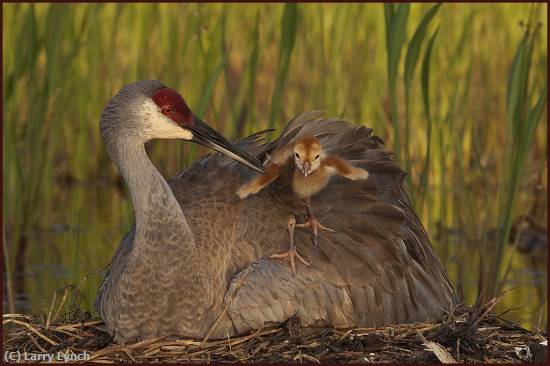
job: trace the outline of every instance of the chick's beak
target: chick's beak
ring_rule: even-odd
[[[263,167],[259,160],[241,148],[230,142],[218,132],[209,126],[198,118],[194,116],[192,126],[189,128],[193,135],[192,141],[208,147],[244,164],[245,165],[263,174]]]
[[[304,161],[302,165],[302,170],[305,177],[307,177],[310,172],[311,166],[311,165],[308,161]]]

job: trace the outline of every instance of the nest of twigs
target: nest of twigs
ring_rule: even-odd
[[[8,314],[3,316],[4,353],[10,355],[12,361],[35,361],[40,355],[53,354],[55,360],[87,361],[107,363],[116,362],[301,362],[308,363],[379,362],[546,362],[546,346],[540,343],[546,341],[546,334],[533,333],[490,313],[494,304],[490,303],[479,309],[461,305],[437,322],[400,325],[377,328],[305,328],[300,326],[299,317],[294,317],[280,325],[263,329],[249,335],[222,340],[198,340],[164,337],[124,345],[114,344],[106,332],[102,321],[90,319],[89,313],[80,313],[70,321],[48,323],[26,315]]]

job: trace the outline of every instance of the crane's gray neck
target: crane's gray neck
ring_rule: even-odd
[[[177,244],[178,255],[184,250],[184,255],[191,257],[196,255],[196,248],[191,232],[184,215],[170,187],[149,159],[145,151],[144,142],[134,136],[125,136],[108,142],[107,147],[112,159],[122,174],[130,190],[135,211],[136,229],[133,251],[139,252],[144,251],[150,253],[151,249],[164,250]]]

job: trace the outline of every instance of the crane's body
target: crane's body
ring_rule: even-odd
[[[456,300],[451,284],[408,200],[402,184],[404,174],[381,146],[381,141],[365,127],[357,127],[341,120],[322,119],[318,112],[305,113],[291,121],[278,139],[268,145],[259,133],[233,145],[184,109],[160,82],[147,81],[128,85],[110,102],[102,116],[101,131],[108,151],[129,186],[135,211],[135,224],[124,238],[114,256],[96,299],[97,307],[115,341],[124,343],[170,334],[187,337],[202,338],[209,332],[227,305],[228,310],[211,333],[211,338],[223,338],[257,329],[269,324],[281,322],[298,312],[303,324],[352,325],[378,326],[395,323],[421,321],[438,316]],[[337,232],[321,238],[318,248],[309,242],[307,233],[297,231],[294,235],[297,247],[310,264],[293,275],[289,266],[271,257],[287,245],[286,223],[288,218],[299,208],[290,186],[293,172],[290,168],[283,170],[272,186],[245,200],[241,200],[233,193],[252,176],[251,168],[260,170],[261,164],[273,151],[306,135],[319,136],[327,153],[339,155],[371,172],[368,180],[358,181],[334,178],[310,202],[321,221],[325,221]],[[166,182],[147,157],[143,144],[150,138],[179,138],[203,143],[249,166],[245,166],[219,154],[208,155]],[[266,218],[281,225],[265,225]]]

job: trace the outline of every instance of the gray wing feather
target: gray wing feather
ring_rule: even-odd
[[[276,260],[259,260],[250,266],[251,271],[240,287],[238,286],[244,271],[236,275],[232,280],[225,298],[226,302],[234,296],[228,310],[233,325],[239,333],[261,328],[270,324],[282,322],[296,314],[300,316],[303,325],[338,325],[355,324],[354,308],[345,288],[332,285],[325,277],[325,274],[314,268],[300,267],[298,273],[293,276],[287,263]]]

